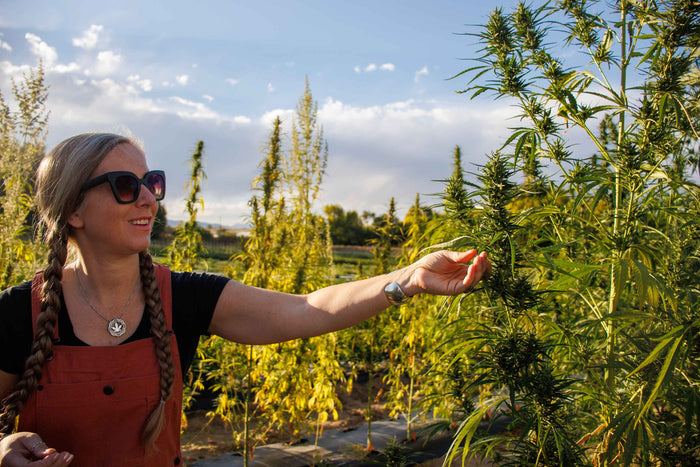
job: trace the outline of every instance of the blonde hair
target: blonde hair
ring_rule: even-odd
[[[45,239],[49,247],[48,264],[43,273],[44,281],[41,292],[41,311],[37,319],[36,330],[30,353],[25,362],[25,369],[13,391],[2,403],[2,412],[0,416],[0,433],[11,433],[15,428],[16,420],[28,398],[35,391],[42,374],[43,366],[53,351],[53,336],[60,307],[62,271],[66,261],[70,231],[68,219],[82,201],[81,187],[111,150],[122,143],[141,147],[133,138],[109,133],[88,133],[69,138],[60,143],[44,157],[37,171],[36,202],[41,220],[45,227]],[[162,402],[171,396],[175,372],[170,349],[169,336],[155,276],[155,270],[148,251],[139,253],[141,281],[152,332],[155,337],[156,353],[160,369],[160,397]],[[164,421],[163,403],[156,407],[147,422],[142,437],[147,446],[152,446],[161,431]]]

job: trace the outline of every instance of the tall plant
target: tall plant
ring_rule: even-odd
[[[537,315],[528,313],[540,357],[557,376],[550,380],[577,409],[575,422],[540,442],[530,435],[511,445],[522,458],[534,440],[536,456],[527,461],[535,465],[570,465],[581,447],[593,464],[602,465],[618,461],[626,465],[659,462],[684,463],[700,461],[697,434],[700,422],[696,335],[699,322],[696,265],[698,238],[693,217],[697,214],[698,187],[687,177],[697,164],[699,6],[686,0],[651,2],[619,0],[606,7],[596,2],[564,0],[534,8],[521,2],[510,15],[496,8],[476,37],[482,47],[476,66],[462,72],[472,77],[466,91],[476,97],[484,92],[509,101],[518,109],[522,123],[481,173],[488,177],[497,159],[505,169],[522,173],[523,183],[507,209],[515,226],[528,226],[528,232],[514,238],[505,226],[482,244],[493,253],[496,267],[488,286],[508,304],[507,287],[520,284],[527,288],[511,298],[517,302],[530,295],[539,302]],[[557,31],[563,31],[560,56],[585,54],[590,63],[567,65],[553,54]],[[571,133],[587,137],[595,154],[580,154],[570,139]],[[510,405],[521,396],[531,412],[537,403],[528,401],[527,391],[509,386]],[[506,237],[516,262],[502,261],[498,254]],[[515,263],[523,267],[522,281],[512,274]],[[487,194],[490,189],[483,177],[477,191]],[[690,259],[671,264],[670,259],[684,254]],[[579,443],[566,442],[578,431],[581,436]],[[487,323],[499,323],[505,316],[496,316]],[[492,342],[484,348],[498,355]],[[469,433],[474,425],[464,426],[461,434]],[[488,207],[489,195],[479,201]]]
[[[233,427],[243,423],[243,433],[234,431],[235,439],[243,445],[244,466],[248,466],[253,456],[255,445],[263,440],[269,427],[269,420],[254,401],[262,381],[261,372],[256,369],[262,362],[264,351],[256,346],[239,344],[214,338],[207,342],[203,352],[207,357],[205,362],[206,376],[212,383],[214,390],[219,393],[216,409],[209,416],[219,416]],[[242,280],[249,285],[262,288],[274,287],[279,273],[281,253],[284,247],[286,212],[284,206],[284,197],[281,192],[282,173],[281,168],[282,154],[281,121],[278,116],[273,123],[273,128],[265,146],[265,155],[260,164],[260,175],[253,180],[254,193],[249,202],[252,228],[243,252],[235,257],[245,265],[246,271]]]
[[[400,307],[397,314],[387,325],[387,335],[398,336],[389,347],[387,372],[383,379],[390,385],[387,404],[391,411],[390,416],[402,414],[406,420],[406,440],[415,440],[414,423],[417,417],[415,402],[420,394],[420,387],[427,379],[428,353],[432,348],[431,344],[434,340],[436,327],[435,298],[427,295],[413,298],[410,303]],[[421,205],[420,197],[417,193],[414,204],[409,210],[403,225],[406,232],[406,240],[402,246],[402,253],[399,259],[399,265],[411,264],[416,261],[421,251],[427,246],[426,232],[429,221],[428,209]]]
[[[201,195],[202,183],[206,176],[204,170],[203,155],[204,145],[203,141],[199,141],[190,160],[190,178],[185,186],[186,196],[185,203],[186,211],[189,217],[187,221],[178,226],[175,233],[175,237],[167,250],[168,264],[176,269],[191,272],[199,264],[203,250],[202,238],[197,221],[198,211],[205,205]]]
[[[48,116],[45,106],[49,87],[45,84],[43,67],[41,62],[37,68],[26,73],[21,80],[12,82],[13,97],[19,109],[11,112],[0,91],[0,286],[0,290],[26,279],[33,273],[37,255],[41,250],[41,245],[33,242],[30,228],[34,206],[33,201],[33,186],[34,174],[45,151],[46,128]]]
[[[266,287],[280,291],[297,294],[307,293],[329,284],[332,271],[332,259],[328,227],[324,220],[313,212],[325,171],[328,151],[321,127],[317,120],[317,105],[313,99],[307,79],[305,89],[297,105],[296,117],[292,124],[291,146],[286,158],[269,156],[263,166],[263,187],[281,187],[280,194],[268,197],[264,188],[262,200],[253,199],[253,219],[259,231],[251,240],[249,253],[251,276],[265,277]],[[336,418],[340,402],[335,392],[335,384],[344,377],[336,356],[336,335],[330,334],[259,348],[256,358],[255,373],[261,382],[255,396],[255,403],[264,410],[273,424],[288,430],[290,436],[296,438],[310,425],[316,425],[316,439],[320,434],[321,424],[331,417]],[[279,119],[269,144],[270,154],[280,154]]]

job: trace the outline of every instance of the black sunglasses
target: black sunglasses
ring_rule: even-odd
[[[161,170],[154,170],[146,173],[143,178],[138,178],[134,173],[126,171],[116,171],[103,174],[87,181],[82,186],[81,191],[86,191],[103,183],[109,182],[113,194],[117,202],[121,204],[127,204],[135,202],[139,198],[140,188],[142,184],[151,192],[157,201],[164,199],[165,193],[165,173]]]

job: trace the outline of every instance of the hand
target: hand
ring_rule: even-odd
[[[49,448],[37,434],[28,432],[19,432],[5,437],[0,440],[0,467],[65,467],[69,465],[75,456],[67,452],[58,453],[54,448]]]
[[[415,288],[420,289],[414,293],[427,293],[439,295],[456,295],[473,289],[480,280],[491,272],[491,265],[485,252],[478,254],[476,250],[470,250],[466,252],[442,251],[434,252],[424,257],[409,267],[412,271],[410,284],[405,293],[413,295]]]

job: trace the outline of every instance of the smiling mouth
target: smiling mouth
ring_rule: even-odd
[[[131,224],[136,225],[146,226],[149,225],[150,220],[148,219],[138,219],[130,221]]]

